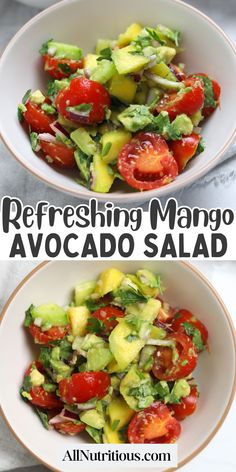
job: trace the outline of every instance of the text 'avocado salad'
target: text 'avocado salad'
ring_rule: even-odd
[[[26,312],[24,325],[40,349],[37,359],[31,363],[24,376],[23,386],[20,391],[24,400],[33,406],[46,429],[53,429],[64,434],[75,435],[86,432],[96,443],[174,443],[182,432],[180,422],[195,411],[198,397],[198,389],[192,373],[196,367],[199,353],[207,348],[208,332],[205,326],[188,310],[173,308],[161,299],[164,289],[161,277],[146,269],[140,269],[134,274],[125,274],[116,268],[109,268],[100,274],[98,279],[81,283],[75,287],[74,297],[69,306],[63,308],[55,304],[49,304],[37,306],[31,305]]]
[[[32,149],[50,164],[66,169],[74,169],[73,173],[78,183],[95,192],[106,193],[111,191],[114,181],[124,180],[131,188],[142,191],[156,189],[173,181],[192,158],[204,150],[204,146],[199,125],[212,113],[219,104],[220,94],[220,85],[203,73],[188,74],[184,64],[178,62],[178,55],[182,50],[180,33],[161,24],[155,28],[142,26],[134,22],[116,40],[108,39],[98,39],[95,51],[84,56],[80,47],[51,40],[43,44],[40,50],[45,70],[51,77],[46,90],[27,91],[18,108],[18,117],[21,122],[25,122],[28,127]]]

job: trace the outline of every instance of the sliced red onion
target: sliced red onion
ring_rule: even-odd
[[[58,135],[63,138],[66,137],[66,138],[70,138],[70,135],[68,131],[57,121],[56,121],[49,125],[51,126],[52,131]]]
[[[56,137],[52,135],[49,133],[41,133],[38,135],[38,139],[43,141],[51,143],[55,143],[56,141]]]
[[[202,129],[201,127],[197,126],[193,128],[193,132],[197,134],[200,134]]]
[[[154,322],[154,325],[163,329],[169,333],[173,333],[174,331],[168,324],[164,323],[156,318]]]
[[[78,410],[84,411],[87,410],[94,409],[96,405],[96,400],[94,400],[89,402],[83,403],[76,403],[76,408],[77,406]]]
[[[83,124],[89,124],[89,117],[90,116],[86,115],[80,111],[72,111],[74,112],[68,111],[68,115],[69,119],[75,122],[77,122]]]
[[[85,77],[89,79],[91,75],[91,73],[90,69],[86,68],[84,68],[84,73]]]
[[[57,424],[65,422],[65,420],[75,422],[79,420],[79,416],[74,413],[70,412],[64,408],[63,409],[60,413],[49,420],[49,423],[50,425]]]

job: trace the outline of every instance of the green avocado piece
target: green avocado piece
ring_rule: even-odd
[[[96,281],[89,281],[87,282],[82,282],[76,285],[75,290],[74,299],[76,307],[77,306],[83,305],[86,300],[88,299],[95,289],[96,285]]]
[[[60,358],[60,347],[56,347],[52,349],[51,354],[50,362],[50,366],[53,370],[56,382],[58,382],[64,378],[66,378],[70,376],[72,372],[72,367],[71,367],[63,362]]]
[[[108,48],[112,48],[112,50],[116,43],[116,41],[115,40],[107,39],[98,39],[97,42],[96,47],[96,51],[95,51],[97,55],[99,55],[101,51]]]
[[[101,413],[94,409],[92,409],[90,410],[81,412],[80,415],[80,420],[87,425],[97,429],[102,429],[105,424],[105,421],[104,417]]]
[[[70,137],[73,142],[80,148],[82,152],[89,156],[93,155],[96,151],[96,145],[90,135],[83,127],[77,129],[70,133]]]
[[[115,176],[112,170],[103,160],[100,154],[96,153],[93,157],[93,160],[90,167],[91,179],[91,189],[96,192],[105,193],[109,192],[110,189],[114,181],[115,177]]]
[[[137,366],[133,365],[123,379],[121,380],[120,387],[120,392],[126,402],[130,407],[132,409],[136,411],[140,410],[142,402],[147,403],[143,408],[154,401],[151,393],[152,387],[151,377],[149,373],[145,373],[138,370]]]
[[[179,403],[181,399],[182,398],[186,397],[190,394],[190,390],[191,390],[190,386],[186,379],[180,379],[176,381],[175,381],[174,385],[170,393],[170,394],[165,397],[165,401],[168,403]]]
[[[144,128],[152,122],[153,117],[149,110],[147,106],[143,105],[131,105],[123,111],[117,116],[119,120],[127,130],[131,132],[135,132]]]
[[[119,323],[112,331],[109,338],[110,349],[120,369],[126,369],[129,364],[135,360],[140,351],[145,345],[145,341],[140,338],[135,334],[133,328],[126,322],[124,317]]]
[[[97,344],[99,345],[95,345],[88,350],[87,357],[87,369],[90,371],[99,371],[105,369],[106,366],[112,361],[113,357],[110,350],[108,345],[103,344],[105,345]]]
[[[124,74],[128,74],[136,72],[142,69],[149,63],[150,59],[140,54],[135,54],[135,46],[130,45],[123,48],[119,49],[113,51],[112,56],[114,63],[119,74],[123,75]]]
[[[161,46],[156,49],[156,50],[158,61],[159,62],[165,62],[163,63],[168,64],[172,61],[176,54],[176,49],[171,47],[163,46]]]
[[[56,304],[45,304],[35,307],[33,307],[31,311],[31,315],[34,320],[39,319],[37,320],[41,320],[41,322],[40,326],[50,325],[51,326],[64,326],[68,324],[67,314],[66,314],[65,310]]]
[[[58,42],[57,42],[53,40],[50,40],[45,43],[42,46],[39,52],[43,55],[47,54],[52,57],[54,57],[58,59],[64,59],[64,58],[78,61],[82,58],[83,52],[82,54],[82,49],[74,45]]]
[[[110,61],[105,59],[101,61],[100,61],[98,65],[92,72],[90,79],[99,83],[104,84],[109,81],[116,72],[116,70],[115,65]]]
[[[173,129],[178,133],[182,134],[183,135],[190,135],[193,131],[193,124],[190,118],[185,114],[180,114],[182,115],[179,115],[173,120],[171,124]]]

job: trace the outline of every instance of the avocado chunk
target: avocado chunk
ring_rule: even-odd
[[[102,159],[101,155],[97,153],[95,153],[94,157],[93,155],[93,160],[90,167],[91,183],[91,189],[96,192],[105,193],[109,192],[110,189],[113,183],[115,178],[114,174],[112,170]]]
[[[140,351],[145,345],[145,341],[141,339],[135,334],[133,334],[133,328],[122,318],[118,325],[114,328],[109,337],[110,349],[118,364],[121,369],[125,369],[130,363],[134,361]]]
[[[47,41],[49,42],[43,44],[39,52],[43,55],[47,54],[58,59],[64,59],[64,58],[78,61],[82,58],[83,52],[82,54],[82,49],[74,45],[58,42],[51,40]]]
[[[198,111],[194,113],[194,114],[190,116],[192,122],[194,126],[198,126],[200,122],[204,119],[204,117],[201,112],[201,110],[198,110]]]
[[[125,130],[113,130],[115,131],[110,131],[104,134],[101,139],[102,149],[102,158],[104,162],[108,164],[115,161],[118,157],[119,153],[124,145],[128,143],[131,139],[132,137],[131,133],[130,133]]]
[[[110,423],[113,430],[119,430],[129,423],[131,419],[134,415],[134,411],[129,407],[125,400],[121,397],[116,397],[112,399],[107,408],[107,413],[110,419]]]
[[[56,304],[45,304],[37,307],[33,307],[31,310],[31,315],[34,321],[35,320],[39,321],[38,325],[43,326],[47,325],[48,326],[64,326],[68,324],[68,319],[65,310]]]
[[[32,386],[40,386],[44,384],[45,380],[45,379],[44,375],[40,373],[38,369],[34,366],[31,371],[29,375]]]
[[[119,120],[127,130],[133,133],[144,128],[152,122],[153,117],[149,110],[147,106],[141,105],[131,105],[123,111],[117,116]]]
[[[180,114],[182,115],[179,115],[173,120],[172,125],[174,131],[183,135],[190,135],[193,131],[193,124],[190,118],[185,114]]]
[[[115,73],[111,80],[109,87],[109,93],[114,97],[118,98],[121,102],[126,103],[131,103],[134,99],[137,89],[137,83],[130,77],[122,75]]]
[[[190,386],[186,379],[178,379],[180,380],[176,380],[170,394],[167,394],[165,398],[165,402],[170,403],[179,403],[181,399],[182,398],[186,397],[190,394],[190,390],[191,390]]]
[[[136,104],[143,105],[146,103],[149,90],[147,84],[148,83],[142,82],[138,84],[137,91],[133,100],[132,101]]]
[[[91,80],[104,84],[110,80],[116,72],[116,70],[115,65],[110,61],[105,59],[101,61],[99,61],[99,63],[95,69],[94,68],[90,77]]]
[[[154,352],[156,351],[156,347],[155,346],[151,346],[145,345],[141,352],[139,364],[139,368],[145,372],[150,372],[153,366],[154,360]]]
[[[91,73],[97,67],[98,63],[97,61],[98,55],[92,54],[87,54],[84,59],[84,69],[86,69]]]
[[[151,323],[155,320],[158,314],[161,307],[161,303],[160,301],[156,299],[150,298],[144,306],[140,313],[140,318]]]
[[[70,135],[71,140],[80,148],[82,152],[89,156],[93,155],[96,151],[96,145],[90,135],[85,129],[81,127],[73,131]]]
[[[74,153],[75,160],[78,168],[80,172],[81,178],[85,181],[84,186],[86,182],[87,186],[88,185],[90,178],[90,174],[91,158],[83,152],[78,148]]]
[[[176,49],[171,47],[165,46],[161,46],[156,49],[156,50],[158,62],[165,62],[163,63],[168,64],[172,61],[176,54]]]
[[[137,23],[132,23],[126,30],[125,32],[119,35],[117,45],[121,48],[128,45],[129,44],[134,40],[135,40],[141,31],[142,29],[141,25]]]
[[[87,357],[87,370],[92,371],[99,371],[105,369],[110,362],[112,361],[113,357],[109,348],[109,345],[105,342],[104,345],[99,344],[92,347],[88,350]]]
[[[40,90],[36,90],[36,91],[30,94],[30,102],[34,103],[38,105],[40,105],[44,103],[45,99],[45,97]]]
[[[81,412],[80,415],[80,420],[84,423],[94,428],[98,429],[102,429],[105,423],[104,416],[96,410],[95,409],[91,409],[91,410]]]
[[[70,307],[67,312],[68,317],[71,325],[72,333],[73,336],[84,336],[86,332],[86,330],[88,319],[90,315],[90,313],[87,307],[85,306],[78,306],[76,307]]]
[[[53,370],[53,376],[55,379],[57,383],[64,378],[70,377],[70,376],[72,372],[72,367],[71,367],[65,363],[60,359],[60,347],[56,347],[52,349],[51,354],[50,362],[50,366]]]
[[[102,50],[109,48],[113,49],[116,44],[116,42],[115,40],[107,39],[98,39],[96,46],[96,54],[98,55],[100,54]]]
[[[99,277],[97,281],[96,286],[94,293],[96,294],[99,299],[108,293],[109,293],[117,289],[120,285],[124,277],[124,273],[119,270],[115,268],[109,268],[102,272]]]
[[[145,67],[149,62],[149,58],[142,55],[134,54],[135,48],[131,45],[120,49],[114,50],[112,54],[112,58],[119,74],[123,75],[132,73],[137,72]]]
[[[77,306],[83,305],[86,300],[88,299],[95,289],[96,285],[96,281],[89,281],[87,282],[82,282],[76,285],[75,290],[74,299],[76,307]]]
[[[105,342],[104,341],[101,337],[96,336],[95,334],[90,334],[89,332],[84,338],[79,336],[76,337],[72,345],[73,350],[81,350],[87,351],[90,349],[95,345],[99,345],[103,346]]]
[[[136,366],[132,366],[126,375],[121,381],[120,388],[120,392],[124,399],[131,409],[137,411],[150,405],[154,400],[152,393],[152,384],[151,377],[148,373],[144,373],[139,370]]]
[[[126,442],[121,439],[121,436],[118,431],[114,430],[113,432],[112,428],[109,423],[105,423],[104,428],[103,442],[105,443],[112,444],[121,444]]]
[[[150,67],[150,72],[159,76],[165,79],[175,81],[176,83],[177,79],[176,76],[172,73],[169,67],[162,61],[151,68]]]

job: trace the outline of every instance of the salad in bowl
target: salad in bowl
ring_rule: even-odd
[[[32,148],[39,157],[44,159],[51,165],[65,170],[71,168],[75,179],[79,184],[95,192],[106,193],[111,192],[115,181],[123,180],[132,189],[139,191],[157,189],[170,183],[184,170],[190,160],[197,157],[204,149],[204,143],[201,136],[201,127],[218,106],[220,101],[220,84],[203,72],[188,73],[188,65],[180,62],[179,54],[183,51],[180,32],[160,24],[155,28],[133,23],[116,39],[98,39],[94,52],[84,55],[82,50],[78,45],[67,44],[51,39],[41,46],[42,66],[50,79],[46,90],[28,90],[18,107],[18,118],[29,133]]]
[[[23,400],[36,410],[45,428],[67,435],[77,435],[84,432],[97,443],[175,443],[181,434],[182,420],[196,412],[199,390],[194,375],[200,353],[208,347],[208,331],[204,324],[188,310],[171,307],[168,303],[162,301],[163,287],[161,277],[146,269],[138,269],[135,274],[127,274],[116,268],[108,268],[101,273],[97,280],[83,282],[75,287],[73,299],[69,306],[61,307],[55,304],[48,304],[37,306],[31,305],[26,312],[24,325],[33,341],[39,348],[38,354],[26,370],[20,392]]]

